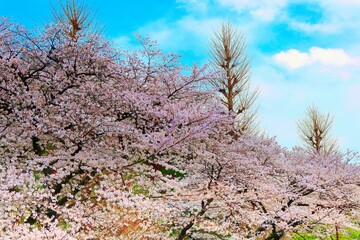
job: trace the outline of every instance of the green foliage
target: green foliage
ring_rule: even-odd
[[[149,194],[149,190],[146,188],[137,184],[138,183],[135,183],[132,188],[132,193],[136,195],[147,195]]]
[[[175,178],[179,178],[179,180],[184,179],[186,177],[186,173],[183,173],[179,171],[172,169],[167,169],[164,167],[163,166],[160,170],[160,171],[163,175],[164,176],[169,176]]]
[[[66,197],[58,196],[57,199],[57,203],[60,205],[64,205],[62,204],[67,203],[65,202],[69,199],[65,196]]]
[[[41,184],[43,185],[41,185],[36,188],[37,190],[41,189],[45,189],[45,185]]]
[[[322,239],[331,240],[336,239],[336,234],[334,233],[329,236],[325,238],[319,235],[320,234],[315,234],[307,232],[300,232],[298,233],[294,233],[291,239],[289,240],[305,240],[303,239],[310,240],[318,240]],[[350,228],[346,228],[344,229],[340,229],[339,236],[341,240],[359,240],[360,238],[360,231]],[[321,229],[326,230],[326,228],[323,228]]]
[[[317,240],[318,238],[317,236],[305,233],[300,233],[298,234],[297,234],[290,239],[293,240],[305,240],[303,239],[310,240]]]
[[[214,239],[231,239],[232,235],[229,233],[225,235],[219,233],[215,231],[207,231],[203,229],[195,229],[188,234],[189,239],[194,240],[201,240],[205,238],[196,238],[192,236],[191,237],[192,233],[200,233],[205,235],[203,236],[212,236],[216,238]],[[213,239],[212,237],[211,239]]]
[[[62,220],[58,222],[58,226],[62,229],[65,230],[69,228],[70,228],[70,226],[66,221]]]
[[[148,157],[149,158],[147,159],[151,161],[144,161],[144,162],[140,164],[144,164],[150,166],[151,166],[156,170],[161,172],[163,176],[166,176],[172,178],[177,178],[180,180],[184,179],[185,178],[187,174],[178,170],[173,169],[169,169],[165,167],[160,164],[155,163],[158,158],[164,156],[166,154],[158,154],[160,155],[152,155]],[[171,153],[167,153],[166,155],[178,156],[179,155],[175,152],[169,152]],[[170,164],[172,163],[167,163]]]
[[[24,215],[21,215],[20,220],[19,218],[19,222],[22,224],[25,223],[26,219]]]
[[[356,230],[351,228],[347,228],[345,229],[350,238],[347,239],[360,239],[360,230]]]
[[[231,234],[229,233],[225,235],[223,235],[215,231],[210,231],[210,232],[202,230],[199,230],[198,232],[206,234],[212,235],[220,239],[227,239],[231,238]]]
[[[169,237],[174,237],[179,235],[181,231],[181,228],[176,228],[178,229],[174,229],[170,232]]]
[[[33,174],[36,181],[40,180],[41,177],[43,177],[43,171],[39,170],[33,170]]]

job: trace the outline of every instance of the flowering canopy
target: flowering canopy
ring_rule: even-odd
[[[351,153],[320,156],[301,149],[287,150],[279,146],[274,139],[249,136],[233,137],[232,119],[217,103],[213,93],[205,89],[213,75],[204,67],[185,67],[180,64],[176,54],[163,54],[150,39],[138,37],[144,49],[136,51],[118,50],[100,36],[86,33],[70,39],[65,25],[51,25],[39,33],[32,33],[4,19],[0,22],[0,212],[0,237],[7,239],[103,239],[118,237],[125,239],[137,236],[143,239],[217,239],[240,239],[267,236],[271,239],[279,239],[287,232],[322,222],[331,223],[341,220],[342,224],[350,223],[352,210],[359,206],[359,167],[351,162],[356,156]]]

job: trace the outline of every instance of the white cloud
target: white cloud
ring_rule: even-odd
[[[213,32],[216,27],[220,26],[222,21],[221,19],[213,18],[203,19],[201,20],[193,18],[188,16],[181,19],[178,23],[179,27],[189,32],[193,35],[201,37],[204,41],[202,44],[206,44],[206,38],[207,38],[212,35]]]
[[[341,25],[340,25],[337,23],[332,22],[330,23],[321,23],[311,24],[309,23],[296,21],[289,19],[289,24],[291,28],[302,31],[306,33],[318,33],[331,34],[336,33],[341,29]]]
[[[350,59],[352,58],[348,56],[343,49],[325,49],[317,47],[312,47],[309,52],[310,57],[313,63],[314,62],[318,62],[325,65],[334,66],[342,66],[351,64],[356,60]]]
[[[203,13],[207,12],[208,9],[210,5],[209,0],[178,0],[176,1],[179,5],[179,6],[184,8],[192,12],[198,12]]]
[[[255,10],[252,11],[251,14],[258,19],[262,21],[269,22],[273,20],[276,16],[278,12],[277,12],[278,10],[274,8],[270,8],[268,7],[266,8],[259,8]]]
[[[357,30],[360,23],[360,20],[358,12],[360,11],[360,0],[320,0],[316,1],[306,0],[295,0],[297,1],[286,0],[216,0],[214,4],[207,0],[206,1],[206,9],[219,9],[219,5],[226,11],[235,11],[241,14],[238,16],[244,20],[244,16],[251,16],[250,20],[258,24],[262,24],[265,22],[282,22],[288,24],[292,29],[310,34],[319,33],[329,34],[342,33]],[[305,21],[300,21],[288,16],[287,13],[287,7],[294,3],[297,4],[305,4],[316,5],[320,13],[321,11],[321,19],[314,23],[310,23]],[[197,2],[200,0],[184,0],[188,2]],[[198,7],[200,12],[202,8]],[[195,3],[193,7],[197,7]],[[245,17],[245,21],[249,20]]]
[[[174,33],[171,29],[167,28],[161,28],[157,30],[159,31],[155,31],[149,32],[149,34],[151,37],[151,39],[156,41],[162,45],[163,45],[169,41],[173,38],[174,38]]]
[[[358,60],[349,56],[343,49],[329,49],[331,48],[326,49],[317,47],[313,47],[307,52],[301,52],[295,49],[291,49],[287,51],[282,51],[279,53],[274,55],[273,58],[276,62],[282,65],[291,70],[300,68],[308,65],[315,64],[319,64],[326,67],[337,67],[346,66],[357,65]]]
[[[283,51],[275,55],[274,56],[274,60],[279,63],[290,69],[296,69],[302,67],[311,63],[311,60],[308,53],[303,53],[295,49],[291,49],[285,52]]]
[[[127,49],[128,50],[132,49],[136,49],[136,43],[133,42],[133,39],[128,36],[120,36],[118,37],[113,39],[113,44],[114,42],[115,47],[123,49]]]
[[[242,13],[246,11],[250,12],[252,16],[261,21],[271,21],[275,19],[276,17],[286,5],[287,4],[287,0],[274,0],[270,1],[266,0],[260,0],[256,1],[250,0],[217,0],[217,1],[221,6],[236,10],[237,12]]]
[[[207,51],[209,40],[213,33],[214,29],[221,25],[222,19],[218,18],[214,18],[200,19],[190,15],[186,15],[174,21],[168,21],[165,19],[161,19],[157,21],[150,22],[136,31],[142,35],[149,34],[151,39],[156,40],[159,44],[161,49],[168,51],[181,51],[185,50],[202,55]]]
[[[332,1],[339,4],[348,5],[360,5],[360,1],[358,0],[334,0]]]
[[[353,39],[359,34],[358,27],[360,23],[359,13],[360,9],[360,0],[320,0],[316,1],[306,0],[297,0],[295,1],[287,0],[201,0],[177,0],[178,6],[186,9],[191,16],[212,17],[222,17],[226,19],[230,18],[234,22],[239,22],[245,27],[250,24],[257,27],[267,24],[277,23],[283,23],[287,25],[292,29],[296,31],[303,32],[309,35],[320,34],[332,35],[339,34],[346,34],[351,31],[354,34]],[[315,22],[309,22],[297,19],[288,15],[288,7],[295,3],[306,6],[308,4],[316,7],[318,13],[321,13],[319,19]],[[234,11],[240,14],[230,14]]]

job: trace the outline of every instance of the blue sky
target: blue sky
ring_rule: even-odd
[[[183,55],[183,63],[190,64],[196,61],[203,65],[208,59],[207,45],[214,29],[218,28],[223,20],[230,20],[246,36],[248,44],[248,54],[252,59],[252,78],[254,86],[260,86],[261,92],[258,100],[261,125],[270,136],[276,136],[280,144],[289,148],[299,143],[296,128],[296,120],[303,116],[307,106],[315,104],[325,113],[329,112],[335,117],[333,135],[338,138],[343,149],[360,150],[360,14],[360,0],[200,0],[90,0],[89,6],[96,11],[96,20],[105,27],[103,33],[120,46],[126,48],[136,48],[135,33],[148,34],[159,43],[162,50],[178,52]],[[12,18],[30,28],[42,26],[51,20],[51,3],[56,6],[57,0],[18,0],[14,1],[0,0],[0,15]]]

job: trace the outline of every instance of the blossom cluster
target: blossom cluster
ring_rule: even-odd
[[[269,236],[273,239],[279,239],[287,232],[320,223],[333,224],[351,224],[352,215],[359,206],[360,168],[354,162],[356,155],[350,152],[324,156],[298,148],[288,150],[279,146],[273,138],[236,134],[236,120],[223,109],[214,91],[209,90],[209,82],[215,75],[205,66],[181,66],[178,54],[160,52],[155,42],[139,37],[144,49],[131,51],[116,48],[98,34],[84,33],[75,39],[69,38],[64,25],[50,25],[43,31],[31,32],[3,18],[0,27],[0,239],[109,239],[113,238],[130,239],[183,239],[187,236],[199,239],[243,239]]]

